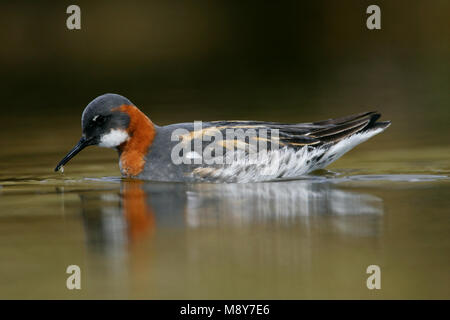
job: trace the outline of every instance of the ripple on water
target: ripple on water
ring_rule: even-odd
[[[410,174],[412,175],[406,174],[388,174],[386,175],[360,175],[348,176],[342,179],[345,180],[362,181],[381,181],[404,182],[425,182],[443,180],[449,179],[449,177],[444,175],[424,175]]]
[[[276,179],[271,182],[294,181],[304,181],[317,182],[338,183],[352,181],[361,181],[368,182],[372,181],[405,182],[429,182],[446,180],[450,180],[450,177],[445,175],[414,174],[376,174],[354,175],[349,175],[341,174],[337,172],[331,172],[328,174],[314,175],[310,175],[304,176],[285,179]]]

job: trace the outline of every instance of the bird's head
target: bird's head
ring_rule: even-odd
[[[55,169],[56,172],[76,155],[87,146],[96,145],[109,148],[116,148],[123,144],[130,138],[129,133],[129,129],[132,116],[127,108],[136,108],[132,102],[123,96],[116,94],[104,94],[91,101],[84,110],[82,116],[82,137],[72,150],[59,162]]]

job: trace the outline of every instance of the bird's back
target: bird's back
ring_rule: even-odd
[[[391,122],[377,122],[381,114],[374,112],[367,112],[359,114],[316,122],[289,124],[285,123],[254,121],[222,121],[186,123],[175,124],[156,128],[156,135],[148,154],[145,168],[139,178],[164,181],[198,181],[237,182],[261,181],[300,176],[325,167],[354,147],[387,128]]]

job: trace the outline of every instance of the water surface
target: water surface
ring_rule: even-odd
[[[187,184],[124,180],[120,178],[114,152],[93,148],[81,154],[67,166],[64,174],[52,173],[53,166],[71,145],[63,135],[51,145],[39,145],[43,135],[13,144],[1,154],[0,192],[0,298],[143,298],[147,299],[182,298],[220,299],[225,298],[287,299],[338,298],[449,298],[449,236],[450,152],[448,148],[383,149],[375,142],[350,153],[324,171],[299,179],[271,182],[240,184]],[[82,272],[82,291],[66,290],[66,267],[73,264],[79,265]],[[373,264],[381,266],[382,290],[368,290],[366,286],[366,267]]]

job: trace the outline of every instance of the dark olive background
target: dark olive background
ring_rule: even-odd
[[[236,118],[302,121],[311,110],[325,117],[374,108],[384,112],[388,117],[420,125],[422,113],[439,113],[432,120],[435,126],[443,126],[449,115],[449,18],[450,4],[447,0],[419,1],[356,1],[284,1],[280,2],[196,1],[78,1],[82,15],[82,29],[74,32],[66,28],[66,8],[71,2],[12,2],[0,4],[0,36],[3,44],[0,50],[0,74],[3,80],[1,116],[4,120],[10,115],[31,116],[36,114],[78,116],[86,104],[100,93],[113,92],[125,95],[146,111],[156,123],[165,123],[195,119]],[[366,28],[366,6],[377,3],[381,8],[383,29],[372,31]]]

